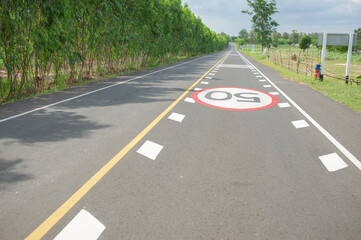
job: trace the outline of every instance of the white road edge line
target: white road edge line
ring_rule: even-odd
[[[351,153],[339,142],[329,133],[317,122],[308,114],[297,104],[286,94],[277,86],[267,77],[254,65],[240,53],[237,51],[243,60],[247,62],[261,73],[264,77],[266,79],[270,82],[269,83],[273,85],[275,89],[276,89],[300,112],[331,142],[338,149],[360,170],[361,170],[361,162]]]
[[[137,79],[141,78],[160,72],[170,69],[187,64],[196,61],[200,60],[208,56],[205,56],[191,61],[179,64],[166,68],[155,71],[144,75],[138,76],[128,80],[111,85],[95,90],[86,93],[57,102],[38,108],[19,114],[7,118],[1,119],[0,118],[0,123],[16,118],[35,112],[41,110],[66,102],[85,96],[110,88],[129,82]]]
[[[92,240],[98,239],[101,234],[104,230],[105,226],[98,220],[87,211],[83,209],[66,225],[66,227],[53,239],[56,240],[83,239]]]

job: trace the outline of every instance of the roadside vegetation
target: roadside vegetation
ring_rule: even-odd
[[[337,53],[327,52],[326,57],[326,75],[324,78],[323,82],[314,78],[314,69],[316,64],[319,64],[320,54],[320,50],[315,47],[311,47],[305,54],[297,45],[274,48],[265,54],[261,50],[261,45],[257,44],[255,45],[254,54],[252,51],[245,48],[241,51],[262,63],[277,70],[283,77],[305,84],[317,90],[327,96],[341,103],[346,105],[357,112],[361,113],[361,84],[353,83],[345,84],[344,79],[346,58],[345,57],[346,53]],[[361,75],[361,63],[360,54],[355,53],[352,58],[351,62],[350,73],[351,78],[356,78],[356,76]],[[329,76],[340,76],[336,78]],[[312,61],[311,55],[314,57]],[[305,62],[307,58],[307,63]]]
[[[30,96],[60,89],[90,81],[94,81],[102,77],[134,70],[182,60],[187,58],[201,55],[224,49],[228,44],[228,40],[223,36],[212,31],[202,23],[201,19],[195,16],[185,3],[183,7],[180,0],[113,0],[83,1],[59,0],[39,1],[6,0],[0,2],[0,103],[4,103]]]

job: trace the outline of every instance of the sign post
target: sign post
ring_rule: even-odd
[[[348,84],[349,76],[350,63],[352,52],[352,47],[353,37],[354,33],[350,33],[349,40],[348,50],[347,59],[346,70],[345,77],[346,75],[345,82],[347,84]]]
[[[319,34],[318,43],[319,46],[322,42],[322,52],[321,69],[320,80],[323,81],[323,77],[325,68],[325,64],[326,46],[348,46],[348,51],[346,69],[345,79],[345,83],[348,84],[349,79],[350,59],[351,61],[352,47],[357,45],[356,44],[357,40],[356,38],[357,36],[353,33],[326,33],[324,32],[323,34]]]
[[[321,83],[323,81],[323,77],[325,68],[325,57],[326,53],[327,39],[327,33],[324,32],[323,35],[322,53],[321,62],[321,68],[320,79]]]

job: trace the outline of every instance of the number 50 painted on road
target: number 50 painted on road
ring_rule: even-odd
[[[193,93],[192,98],[197,102],[201,104],[205,105],[209,107],[227,110],[236,111],[252,111],[264,109],[274,107],[278,102],[278,98],[271,94],[264,92],[252,89],[232,87],[220,87],[216,88],[210,88],[201,90]]]

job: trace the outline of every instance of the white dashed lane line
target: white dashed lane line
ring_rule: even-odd
[[[264,88],[269,88],[273,86],[270,85],[263,85]]]
[[[55,240],[60,240],[81,239],[94,240],[98,239],[106,227],[98,220],[87,211],[82,209],[54,239]]]
[[[324,164],[328,171],[333,172],[347,167],[348,165],[339,157],[337,153],[333,153],[325,155],[319,157],[319,158],[323,164]]]
[[[138,153],[153,160],[157,159],[156,158],[163,148],[163,146],[156,143],[152,142],[148,140],[137,150],[137,154]]]
[[[304,120],[298,120],[296,121],[292,121],[292,125],[293,124],[295,128],[300,128],[309,127],[309,124]]]
[[[186,102],[193,103],[195,103],[195,100],[193,98],[187,97],[183,100]]]
[[[185,117],[186,116],[181,114],[175,113],[173,112],[168,118],[168,119],[179,122],[182,122]]]
[[[209,83],[210,82],[208,82],[203,81],[199,83],[203,84],[208,85]]]
[[[259,82],[266,82],[266,80],[262,79],[260,79]]]
[[[275,96],[280,94],[277,92],[268,92],[273,95]]]
[[[194,88],[195,91],[199,91],[203,89],[201,88]]]
[[[290,104],[288,103],[280,103],[277,105],[281,108],[291,107],[290,106]]]
[[[212,79],[212,77],[204,77],[207,79]]]
[[[212,76],[216,75],[214,73],[209,73],[208,75]]]

